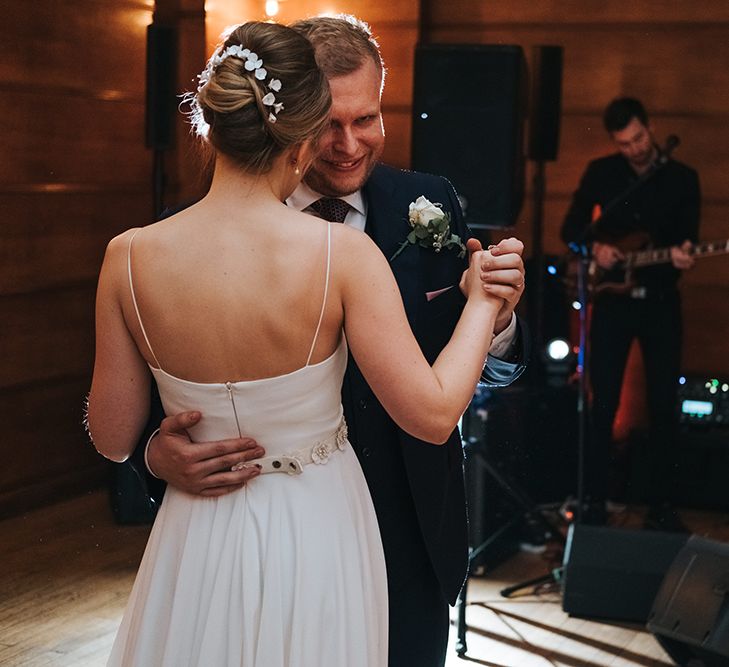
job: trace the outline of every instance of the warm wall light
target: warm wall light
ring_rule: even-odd
[[[265,7],[265,12],[268,17],[272,17],[277,15],[279,11],[279,4],[278,0],[266,0]]]

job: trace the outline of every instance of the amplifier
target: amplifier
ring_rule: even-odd
[[[688,425],[695,424],[719,427],[720,426],[729,427],[729,380],[696,376],[690,377],[683,376],[679,378],[678,401],[677,406],[680,423]]]

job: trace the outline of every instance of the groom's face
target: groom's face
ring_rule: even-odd
[[[383,151],[385,138],[381,115],[380,98],[382,71],[368,58],[359,69],[349,74],[337,76],[329,79],[332,101],[330,126],[319,143],[319,155],[305,176],[306,183],[312,188],[325,196],[336,197],[348,195],[360,189],[367,179]]]

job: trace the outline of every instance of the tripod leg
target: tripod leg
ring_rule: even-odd
[[[500,591],[501,596],[508,598],[519,590],[530,587],[550,583],[557,583],[561,580],[562,572],[562,568],[556,568],[546,575],[525,581],[505,588]]]
[[[457,602],[457,637],[455,647],[457,655],[461,657],[467,652],[466,634],[467,627],[466,620],[466,602],[468,582],[468,577],[467,577],[460,592]]]

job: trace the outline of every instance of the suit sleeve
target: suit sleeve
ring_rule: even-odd
[[[485,385],[491,387],[506,387],[519,377],[525,370],[529,352],[528,336],[525,323],[517,317],[517,336],[508,359],[501,359],[488,354],[481,376],[481,382]],[[461,207],[454,188],[448,180],[443,178],[448,196],[449,207],[452,212],[451,221],[451,230],[465,243],[472,235],[466,224]],[[465,304],[465,298],[459,290],[457,291],[462,303]],[[468,259],[464,258],[463,270],[468,269]]]

